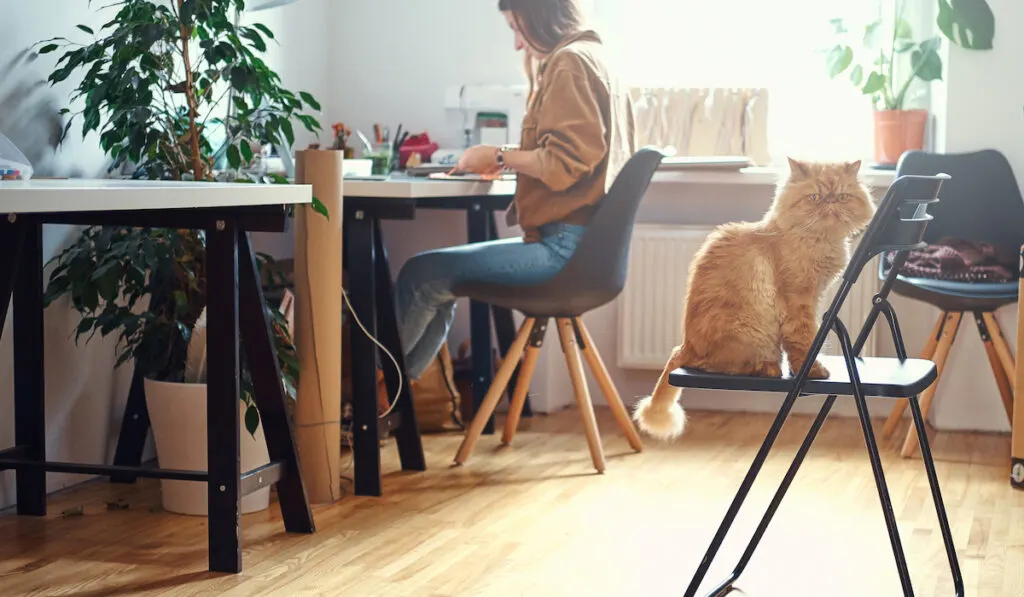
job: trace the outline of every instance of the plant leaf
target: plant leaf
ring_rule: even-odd
[[[995,29],[995,21],[993,12],[985,0],[938,0],[938,14],[936,18],[936,22],[941,32],[954,43],[966,49],[988,50],[993,48]]]
[[[227,152],[227,157],[230,165],[232,169],[240,169],[242,161],[239,149],[237,145],[232,144],[228,147]]]
[[[248,432],[254,436],[259,427],[260,421],[260,416],[258,410],[255,406],[250,404],[246,409],[245,414],[245,425]]]
[[[76,26],[79,30],[89,34],[94,35],[94,30],[89,27],[85,25],[80,24]]]
[[[911,57],[911,62],[915,72],[918,77],[927,82],[941,80],[942,76],[942,63],[941,58],[936,50],[926,50],[920,49],[914,51]]]
[[[327,206],[320,201],[320,200],[313,196],[311,206],[313,211],[322,215],[329,220],[330,217]]]
[[[319,111],[322,109],[320,104],[310,93],[302,91],[304,92],[300,92],[300,96],[304,102],[315,110]]]
[[[867,81],[862,88],[862,93],[866,95],[877,93],[883,89],[885,82],[885,77],[876,71],[872,71],[868,76]]]
[[[853,60],[853,51],[851,47],[847,45],[837,45],[829,51],[826,59],[828,71],[830,78],[835,78],[839,74],[849,67]]]
[[[863,67],[860,65],[856,65],[852,70],[850,74],[850,79],[853,85],[858,87],[862,84],[863,80]]]

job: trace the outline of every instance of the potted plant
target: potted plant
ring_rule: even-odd
[[[913,87],[916,80],[926,84],[943,79],[943,63],[939,51],[943,38],[937,35],[918,40],[904,16],[904,0],[892,0],[892,14],[881,16],[862,27],[848,28],[843,18],[833,19],[834,33],[839,39],[827,52],[826,60],[829,77],[833,79],[848,71],[849,81],[871,99],[874,109],[874,159],[880,166],[894,166],[904,151],[922,149],[929,111],[916,105],[922,89]],[[991,49],[994,35],[994,16],[985,1],[955,2],[940,0],[936,23],[940,32],[948,39],[967,49]],[[862,50],[855,54],[854,46]]]
[[[74,113],[66,107],[62,140],[78,116],[82,119],[81,133],[98,132],[102,148],[112,159],[110,172],[125,171],[132,177],[153,179],[288,183],[280,177],[265,173],[261,157],[268,145],[294,141],[293,119],[315,134],[321,125],[302,109],[320,107],[309,93],[294,94],[280,85],[280,78],[260,58],[273,34],[265,25],[239,26],[237,16],[244,6],[243,0],[124,0],[98,9],[115,12],[98,33],[83,24],[76,28],[91,39],[81,43],[62,37],[40,42],[40,55],[65,48],[48,80],[57,84],[79,71],[83,74],[71,102],[84,99],[84,107]],[[146,397],[161,467],[188,461],[199,465],[179,468],[205,469],[205,446],[196,441],[205,425],[205,387],[199,367],[188,367],[189,356],[204,353],[205,269],[205,238],[204,231],[115,227],[90,227],[53,259],[45,301],[47,305],[65,295],[82,317],[75,338],[117,333],[120,340],[118,366],[131,360],[146,379]],[[252,401],[252,385],[243,359],[240,402],[244,427],[242,466],[248,469],[268,461],[258,411]],[[294,399],[299,366],[288,330],[278,310],[264,305],[270,315],[286,393]],[[165,509],[192,514],[206,513],[205,486],[163,480]],[[243,512],[267,507],[269,489],[243,500]],[[202,490],[198,500],[175,498],[178,487]],[[267,256],[260,256],[261,269],[273,264]],[[314,210],[326,216],[323,206],[314,199]]]

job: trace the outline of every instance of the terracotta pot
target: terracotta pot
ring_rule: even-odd
[[[903,153],[910,150],[919,150],[923,148],[925,129],[928,117],[928,110],[883,110],[874,112],[874,125],[875,161],[882,165],[895,165]]]

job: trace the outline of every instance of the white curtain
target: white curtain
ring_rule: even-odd
[[[853,159],[870,157],[872,150],[872,119],[870,102],[842,75],[833,81],[827,77],[824,52],[833,42],[829,20],[838,16],[859,21],[870,19],[880,9],[878,0],[637,0],[589,0],[593,26],[602,35],[618,67],[631,85],[645,87],[704,88],[762,88],[768,90],[768,149],[773,163],[782,164],[788,155],[812,159]]]

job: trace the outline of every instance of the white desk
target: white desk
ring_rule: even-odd
[[[309,185],[258,185],[254,184],[102,179],[62,179],[56,180],[38,179],[26,181],[0,181],[0,213],[35,213],[160,210],[200,208],[226,208],[310,203],[313,196]]]
[[[285,528],[288,532],[313,533],[315,526],[297,462],[297,451],[288,421],[278,361],[266,315],[259,274],[247,233],[252,230],[282,232],[285,228],[287,204],[311,203],[312,188],[305,186],[74,179],[0,182],[0,334],[12,296],[16,316],[13,320],[15,388],[14,401],[15,447],[0,451],[0,470],[15,469],[18,515],[46,515],[46,471],[107,476],[130,483],[138,476],[202,482],[209,486],[208,521],[209,569],[216,572],[241,572],[240,497],[276,483]],[[42,227],[48,223],[206,229],[207,308],[209,325],[207,425],[208,462],[206,471],[165,470],[139,466],[149,423],[140,377],[133,381],[113,466],[46,461],[45,422]],[[239,352],[243,340],[271,463],[253,471],[240,471],[240,371]]]
[[[395,174],[385,179],[347,178],[344,182],[344,192],[346,196],[366,198],[397,199],[417,199],[499,195],[514,195],[516,187],[515,181],[476,182],[439,180]],[[656,172],[652,182],[659,184],[705,184],[774,186],[785,173],[784,169],[764,167],[750,167],[736,170],[695,167],[685,168],[665,167]],[[871,187],[884,189],[891,185],[895,178],[895,171],[866,168],[860,176]]]
[[[515,192],[516,182],[507,180],[485,182],[477,181],[457,181],[439,180],[395,174],[383,180],[378,180],[359,178],[345,178],[343,187],[345,197],[408,199],[444,198],[478,196],[512,196]]]

